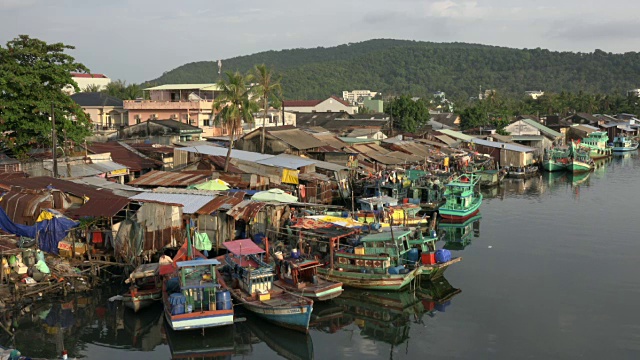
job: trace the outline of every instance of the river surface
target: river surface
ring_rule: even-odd
[[[11,341],[4,333],[0,338],[4,346],[14,346],[32,357],[55,358],[65,348],[72,357],[95,359],[222,359],[233,358],[278,359],[392,359],[634,359],[640,357],[640,279],[640,238],[638,234],[640,159],[636,152],[602,162],[594,173],[578,177],[554,173],[527,180],[508,180],[498,188],[486,191],[480,217],[458,227],[441,226],[439,232],[444,236],[438,247],[445,247],[464,259],[447,270],[445,277],[433,283],[419,282],[414,289],[400,293],[348,291],[333,301],[315,306],[312,328],[308,336],[282,329],[249,317],[232,328],[208,330],[204,337],[199,333],[176,333],[166,329],[159,305],[136,316],[108,301],[109,291],[73,297],[62,302],[34,304],[13,321],[17,336]]]

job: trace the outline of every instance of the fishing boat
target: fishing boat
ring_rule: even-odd
[[[232,297],[248,311],[275,324],[295,330],[307,333],[311,314],[313,309],[313,300],[291,293],[273,285],[276,274],[271,266],[267,264],[263,258],[265,251],[259,247],[249,239],[224,242],[223,246],[229,251],[218,258],[223,265],[217,268],[222,287],[230,292]]]
[[[564,149],[558,148],[554,148],[547,150],[545,150],[542,163],[543,169],[549,172],[560,171],[565,171],[567,166],[568,160],[568,151]]]
[[[189,224],[187,226],[187,240],[179,250],[170,263],[161,264],[159,271],[163,278],[163,300],[165,317],[171,328],[177,331],[181,330],[200,329],[230,325],[234,324],[234,313],[230,293],[220,288],[215,267],[221,263],[215,259],[208,259],[192,246]]]
[[[424,216],[419,214],[422,210],[420,205],[408,203],[399,204],[393,198],[385,198],[372,198],[358,199],[362,210],[356,212],[356,219],[360,222],[370,224],[375,223],[379,223],[381,227],[389,227],[392,222],[397,225],[426,227],[428,224],[428,216]]]
[[[594,131],[582,139],[581,146],[589,150],[589,155],[593,160],[600,159],[612,156],[612,147],[607,146],[609,138],[607,132],[601,131]]]
[[[444,195],[446,202],[440,207],[439,212],[442,218],[450,222],[462,222],[474,216],[478,213],[482,200],[482,195],[475,188],[479,180],[478,176],[474,174],[464,174],[456,178],[446,185],[446,189]]]
[[[444,203],[444,199],[442,195],[444,191],[444,187],[437,177],[428,175],[413,180],[408,195],[412,197],[408,199],[408,203],[416,204],[421,207],[422,211],[431,213],[438,210],[439,207]]]
[[[525,179],[533,177],[537,174],[539,169],[537,165],[526,165],[528,166],[519,167],[511,166],[506,169],[508,178],[521,179]]]
[[[360,245],[356,246],[342,243],[339,236],[329,239],[328,251],[325,242],[317,243],[317,247],[311,251],[320,252],[322,257],[329,259],[328,264],[318,269],[318,273],[327,280],[343,282],[344,286],[364,289],[387,290],[399,290],[408,285],[418,275],[423,271],[420,266],[408,267],[404,255],[408,256],[409,249],[403,241],[406,233],[411,233],[411,231],[403,232],[389,232],[366,235],[360,241]],[[325,256],[327,250],[330,256]]]
[[[276,278],[274,285],[292,293],[309,298],[316,301],[325,301],[339,296],[344,290],[341,282],[330,281],[319,277],[317,273],[318,269],[321,265],[319,261],[315,259],[307,259],[301,256],[297,249],[293,249],[292,252],[285,257],[281,251],[275,252],[274,254]]]
[[[136,268],[125,282],[126,284],[130,284],[128,291],[122,295],[122,300],[124,305],[135,312],[145,308],[162,299],[162,280],[159,274],[159,263],[142,264]]]
[[[566,169],[571,173],[577,173],[588,172],[593,169],[593,161],[590,157],[588,152],[581,149],[579,147],[573,140],[569,148],[567,168]]]
[[[507,174],[507,172],[503,170],[478,170],[474,172],[480,178],[478,183],[480,187],[492,187],[497,186],[500,184]]]
[[[636,150],[638,147],[638,142],[631,139],[623,135],[622,135],[615,137],[612,144],[612,148],[614,152],[623,152]]]

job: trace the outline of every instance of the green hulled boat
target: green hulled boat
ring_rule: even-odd
[[[593,161],[590,157],[588,152],[581,149],[572,141],[572,142],[569,148],[569,160],[567,164],[567,170],[572,173],[577,173],[588,172],[593,169]]]
[[[551,172],[558,171],[562,171],[566,170],[567,165],[568,161],[568,151],[563,149],[557,148],[553,148],[545,151],[542,164],[544,170]]]
[[[475,189],[480,177],[475,174],[463,174],[446,185],[446,189],[444,195],[446,202],[440,207],[439,211],[442,218],[449,222],[462,222],[474,216],[478,213],[482,200],[482,195]]]
[[[612,156],[613,151],[612,147],[607,146],[609,138],[607,133],[602,131],[594,131],[587,136],[582,139],[581,146],[588,149],[590,158],[595,160]]]

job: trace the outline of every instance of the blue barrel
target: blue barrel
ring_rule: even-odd
[[[183,304],[176,304],[171,306],[171,314],[173,315],[177,315],[184,314],[185,312],[185,305]]]
[[[451,253],[449,250],[443,249],[439,249],[441,250],[436,250],[435,255],[437,263],[443,263],[447,262],[451,260]]]
[[[216,309],[219,310],[231,310],[232,308],[232,302],[230,292],[225,290],[226,291],[220,291],[216,293]]]
[[[393,274],[395,275],[400,274],[400,271],[404,269],[404,266],[402,265],[395,267],[390,267],[388,270],[389,274]]]
[[[408,259],[410,264],[414,264],[418,261],[420,256],[417,248],[411,248],[409,251],[408,255]]]

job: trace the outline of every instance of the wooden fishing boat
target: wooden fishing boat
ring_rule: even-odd
[[[588,149],[590,158],[594,160],[608,157],[612,156],[613,149],[609,146],[607,146],[609,138],[607,132],[601,131],[594,131],[589,134],[583,138],[580,144],[583,147]]]
[[[267,264],[262,257],[265,251],[259,247],[249,239],[243,239],[222,243],[229,253],[218,258],[223,265],[217,268],[222,287],[230,291],[232,297],[247,310],[266,320],[281,326],[306,333],[308,329],[313,306],[313,300],[288,292],[278,287],[274,287],[274,280],[276,275],[272,267]]]
[[[462,222],[476,215],[479,211],[480,206],[482,202],[482,194],[478,192],[475,188],[479,180],[478,176],[474,174],[463,174],[446,185],[444,196],[446,200],[445,204],[440,207],[439,212],[442,218],[450,222]]]
[[[553,148],[549,150],[545,150],[542,163],[543,169],[549,172],[560,171],[565,171],[568,161],[568,151],[564,149],[558,148]]]
[[[503,170],[480,170],[473,172],[480,177],[478,184],[482,187],[490,187],[497,186],[500,184],[507,174],[507,172]]]
[[[593,169],[593,161],[590,157],[588,152],[581,149],[579,147],[573,140],[569,148],[567,170],[572,173],[577,173],[588,172]]]
[[[428,216],[424,216],[419,214],[422,210],[421,206],[409,203],[401,204],[394,202],[389,203],[384,201],[375,202],[375,198],[359,199],[362,210],[356,213],[356,219],[360,222],[369,224],[378,223],[382,227],[389,227],[392,222],[397,225],[427,227],[428,223]]]
[[[145,308],[162,299],[162,280],[159,274],[159,263],[151,263],[138,266],[124,283],[130,284],[130,288],[126,293],[122,294],[122,300],[124,305],[135,312]]]
[[[187,240],[174,257],[172,262],[167,264],[161,264],[159,272],[163,277],[163,300],[165,317],[170,327],[174,330],[184,330],[209,328],[230,325],[234,324],[234,313],[230,293],[222,289],[221,290],[215,267],[221,263],[215,259],[208,259],[192,246],[190,235],[190,228],[187,224]]]
[[[528,165],[521,167],[513,167],[511,166],[507,168],[507,177],[517,179],[525,179],[533,177],[537,174],[539,169],[537,165]]]
[[[329,300],[338,296],[344,291],[341,283],[324,279],[318,276],[318,269],[321,265],[316,259],[306,259],[300,256],[296,248],[292,253],[285,257],[281,252],[276,252],[274,256],[276,275],[276,279],[274,285],[292,293],[312,299],[316,301],[324,301]]]
[[[624,152],[636,150],[638,147],[638,142],[632,140],[625,136],[621,135],[614,138],[612,145],[612,150],[615,152]]]

